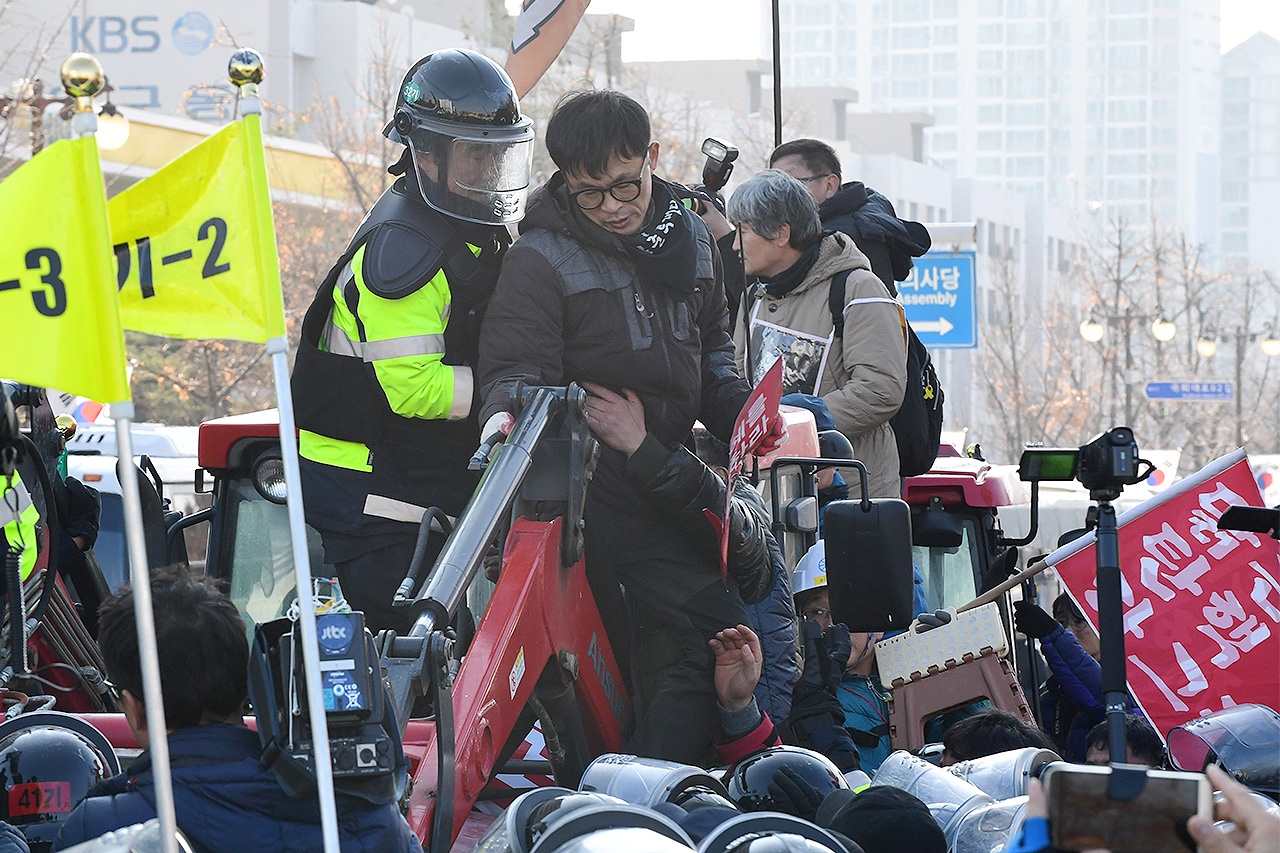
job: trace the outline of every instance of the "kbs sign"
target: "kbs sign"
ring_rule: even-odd
[[[1229,505],[1261,505],[1260,493],[1243,451],[1237,451],[1122,516],[1119,538],[1127,677],[1130,691],[1162,737],[1175,725],[1224,708],[1249,702],[1280,708],[1280,550],[1276,541],[1261,534],[1217,529],[1217,520]],[[1091,625],[1098,626],[1095,546],[1091,535],[1083,548],[1074,542],[1047,558]]]

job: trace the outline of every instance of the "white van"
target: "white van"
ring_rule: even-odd
[[[102,503],[100,530],[94,551],[108,584],[113,592],[128,580],[127,546],[125,542],[121,491],[116,472],[117,448],[114,424],[82,424],[67,445],[68,474],[99,491]],[[142,456],[147,457],[155,473],[143,466],[146,472],[154,481],[157,475],[162,487],[157,489],[173,509],[185,516],[209,506],[210,497],[195,492],[195,475],[198,467],[197,454],[198,427],[140,423],[131,425],[135,464],[142,465]],[[206,547],[205,525],[186,530],[188,554],[194,564],[203,564]]]

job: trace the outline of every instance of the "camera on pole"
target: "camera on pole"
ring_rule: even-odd
[[[1096,502],[1096,550],[1099,637],[1101,648],[1101,675],[1112,767],[1107,791],[1110,799],[1131,800],[1140,795],[1146,784],[1146,770],[1124,764],[1127,750],[1124,734],[1124,717],[1129,704],[1127,688],[1117,517],[1112,501],[1119,497],[1125,486],[1141,482],[1155,469],[1151,462],[1139,458],[1139,449],[1132,430],[1121,425],[1103,433],[1078,449],[1027,448],[1019,462],[1020,478],[1034,482],[1042,480],[1078,481],[1088,489],[1092,500]]]

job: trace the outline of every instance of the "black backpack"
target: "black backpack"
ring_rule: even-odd
[[[900,461],[900,476],[906,477],[920,475],[930,470],[938,454],[942,429],[944,394],[928,351],[908,323],[907,332],[906,390],[901,409],[889,420],[895,435]],[[829,303],[836,339],[843,338],[846,285],[850,270],[846,270],[833,277],[830,288]]]

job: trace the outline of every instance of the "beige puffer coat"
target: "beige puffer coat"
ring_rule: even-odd
[[[784,359],[784,393],[816,393],[826,402],[837,428],[852,442],[855,458],[867,465],[871,497],[900,497],[899,458],[890,420],[902,404],[906,385],[906,328],[903,310],[871,270],[869,262],[846,234],[835,233],[824,236],[817,260],[799,286],[779,299],[764,293],[745,311],[752,327],[752,353],[758,367],[753,374],[745,368],[745,321],[739,323],[734,335],[736,356],[744,376],[756,381],[780,354]],[[831,278],[845,270],[851,270],[846,283],[843,339],[835,338],[829,302]],[[853,497],[858,491],[857,481],[846,474]]]

